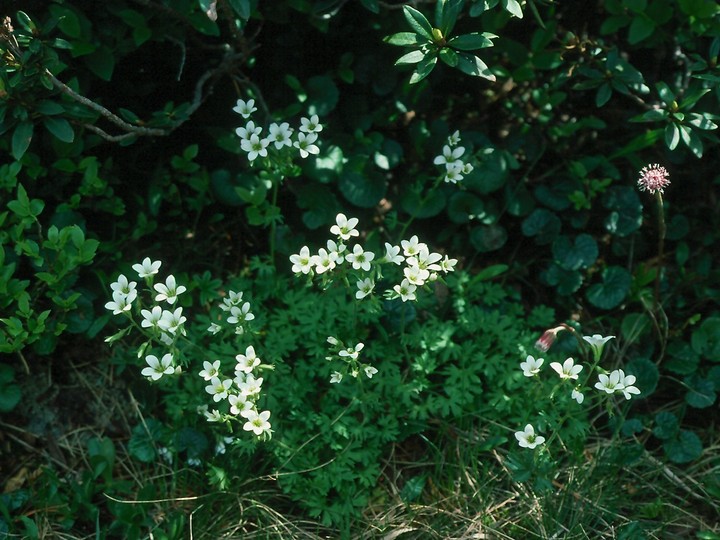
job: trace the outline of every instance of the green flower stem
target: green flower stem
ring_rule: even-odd
[[[270,232],[269,245],[270,251],[269,255],[269,259],[274,266],[275,260],[276,234],[277,228],[276,220],[272,219],[270,227],[271,228]],[[273,182],[272,203],[271,203],[273,208],[277,208],[277,201],[280,182],[281,184],[283,177]]]
[[[664,243],[666,232],[666,226],[664,216],[664,212],[662,194],[660,191],[655,192],[658,209],[658,267],[655,282],[654,296],[655,304],[655,310],[659,311],[661,307],[660,298],[660,284],[661,276],[664,265]]]

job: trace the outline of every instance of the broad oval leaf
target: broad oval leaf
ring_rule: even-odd
[[[457,69],[469,75],[483,77],[493,82],[497,79],[490,71],[487,65],[478,57],[467,53],[459,53],[458,60]]]
[[[405,46],[420,45],[427,42],[423,37],[416,33],[412,32],[401,32],[385,37],[384,40],[386,43],[397,46]]]
[[[431,73],[435,66],[437,62],[437,56],[426,56],[419,64],[411,76],[410,80],[410,84],[415,84],[419,82],[425,78]]]
[[[43,122],[46,129],[54,136],[62,142],[72,143],[74,139],[74,130],[68,121],[64,118],[46,117]]]
[[[11,155],[18,161],[23,157],[29,146],[33,136],[34,126],[32,122],[25,120],[27,121],[20,122],[16,127],[12,137],[11,146]]]
[[[702,442],[694,432],[686,430],[682,430],[676,438],[664,442],[663,447],[670,461],[677,463],[687,463],[700,457],[703,451]]]
[[[416,9],[406,5],[402,7],[404,15],[408,23],[415,32],[431,41],[433,40],[432,33],[432,27],[430,23],[424,15]]]
[[[713,382],[703,378],[696,374],[693,374],[685,378],[684,383],[688,390],[685,396],[686,403],[692,407],[697,408],[706,408],[714,404],[716,400],[715,386]]]
[[[397,60],[396,59],[395,65],[402,65],[415,64],[421,62],[426,57],[426,53],[420,50],[415,50],[407,53],[402,56]]]
[[[455,37],[448,41],[448,45],[456,49],[464,51],[491,47],[494,45],[491,39],[498,37],[493,34],[485,32],[482,33],[478,32],[460,35]]]
[[[626,297],[630,289],[632,281],[632,277],[628,271],[621,267],[617,266],[610,266],[603,273],[603,282],[601,283],[592,285],[587,292],[587,297],[591,304],[602,309],[612,309],[618,306]]]

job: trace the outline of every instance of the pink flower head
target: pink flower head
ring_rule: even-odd
[[[567,327],[563,325],[545,331],[540,338],[536,341],[535,346],[536,349],[542,352],[547,352],[552,345],[555,341],[559,332],[567,329]]]
[[[652,195],[659,191],[662,195],[664,189],[670,184],[669,178],[669,174],[666,169],[658,164],[651,164],[642,168],[638,182],[639,189],[642,191],[648,190]]]

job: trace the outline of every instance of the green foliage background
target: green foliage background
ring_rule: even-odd
[[[514,443],[512,433],[532,410],[552,410],[543,392],[527,393],[518,365],[542,331],[564,320],[592,332],[618,335],[615,362],[637,376],[643,399],[616,417],[572,417],[564,427],[563,439],[576,453],[555,463],[575,467],[590,435],[624,438],[630,450],[605,464],[633,463],[645,451],[670,464],[702,463],[712,448],[720,375],[717,122],[720,93],[720,6],[709,0],[607,0],[599,2],[488,0],[433,2],[204,0],[91,2],[57,0],[1,6],[9,19],[0,37],[0,276],[0,412],[21,415],[24,430],[37,410],[21,412],[36,373],[64,373],[79,347],[107,370],[117,370],[119,392],[129,388],[144,412],[117,432],[98,433],[82,443],[88,458],[69,489],[52,465],[35,481],[0,498],[0,531],[40,538],[35,510],[64,531],[138,537],[154,526],[156,537],[180,538],[188,522],[181,508],[159,526],[144,508],[99,500],[101,492],[133,501],[163,498],[163,486],[137,486],[115,466],[122,456],[151,476],[159,446],[172,446],[180,459],[201,458],[212,489],[221,492],[276,479],[285,510],[349,535],[361,513],[388,502],[381,486],[391,450],[426,465],[397,473],[405,504],[430,494],[425,482],[448,440],[468,436],[478,460]],[[104,306],[112,278],[146,256],[159,259],[192,289],[182,305],[201,317],[193,336],[199,336],[219,291],[248,290],[258,311],[264,356],[277,363],[267,399],[277,434],[266,446],[240,441],[221,456],[211,455],[217,436],[192,412],[206,398],[193,372],[175,387],[151,388],[138,377],[132,344],[107,350],[101,338],[115,330]],[[415,233],[438,250],[458,259],[463,270],[409,312],[387,302],[376,311],[356,307],[341,288],[318,290],[291,276],[287,257],[304,245],[322,245],[338,211],[360,218],[371,247]],[[259,121],[286,121],[317,113],[324,126],[320,156],[268,168],[249,165],[233,131],[244,121],[231,110],[238,98],[257,100]],[[367,356],[381,372],[363,383],[329,387],[324,339],[331,334],[372,343]],[[474,169],[458,186],[439,183],[433,159],[456,129]],[[559,477],[556,469],[513,454],[507,459],[514,476],[546,494]],[[672,183],[661,202],[636,187],[639,168],[657,161],[669,170]],[[202,474],[182,469],[172,494],[208,488]],[[706,494],[720,493],[717,470],[700,479]],[[663,259],[658,258],[658,212],[667,216]],[[572,340],[558,341],[557,359],[579,352]],[[214,354],[234,354],[235,344],[203,344]],[[259,507],[246,502],[248,523],[262,524]],[[664,521],[659,511],[644,532]]]

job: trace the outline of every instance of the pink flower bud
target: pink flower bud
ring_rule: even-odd
[[[539,339],[535,342],[535,348],[543,353],[548,351],[557,338],[559,332],[568,329],[564,326],[559,326],[552,329],[546,330]]]

